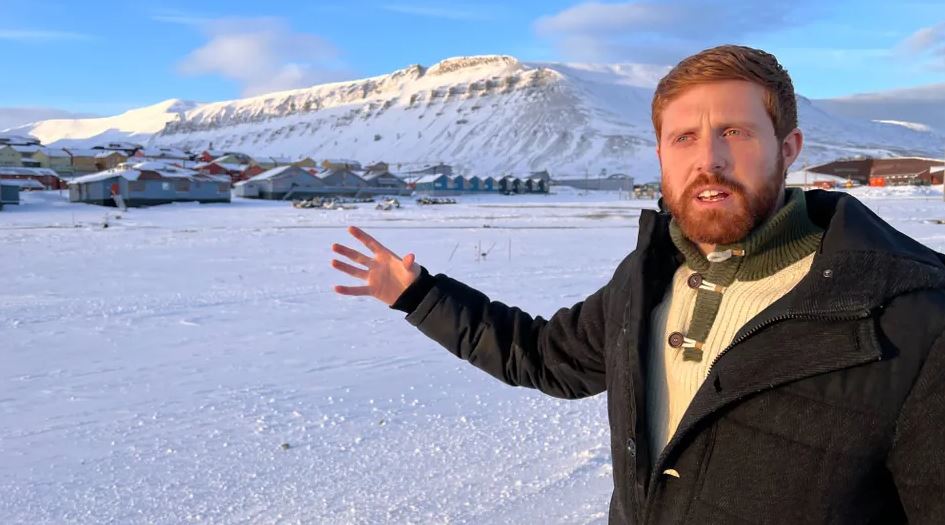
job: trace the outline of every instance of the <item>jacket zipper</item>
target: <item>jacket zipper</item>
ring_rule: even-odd
[[[786,314],[766,319],[747,330],[733,340],[731,344],[718,353],[707,370],[705,380],[709,377],[714,367],[721,357],[735,346],[764,328],[776,323],[792,319],[802,319],[826,321],[842,321],[868,318],[872,314],[872,310],[861,310],[851,314],[843,315],[818,315],[802,313]],[[664,448],[660,455],[652,465],[653,469],[650,475],[649,490],[655,490],[660,468],[668,455],[668,448]],[[644,510],[642,524],[649,523],[651,504],[651,494],[648,490]]]
[[[825,316],[799,313],[795,314],[787,314],[767,319],[763,322],[756,325],[733,340],[731,344],[718,353],[713,360],[706,372],[706,379],[711,375],[711,371],[722,356],[735,346],[757,332],[766,327],[785,320],[796,319],[803,319],[829,321],[840,321],[862,319],[869,317],[873,313],[869,310],[862,310],[846,315]]]

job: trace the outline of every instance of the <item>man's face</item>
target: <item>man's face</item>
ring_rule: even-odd
[[[662,127],[658,149],[662,174],[662,188],[665,202],[687,238],[699,244],[729,244],[741,240],[756,226],[768,218],[778,208],[783,196],[784,169],[799,154],[801,139],[799,130],[794,130],[783,143],[776,138],[774,128],[763,102],[764,88],[752,82],[736,80],[710,83],[692,86],[666,105],[662,113]]]

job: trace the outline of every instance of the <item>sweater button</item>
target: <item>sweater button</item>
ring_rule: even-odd
[[[687,280],[687,284],[690,288],[694,289],[698,289],[702,283],[703,279],[702,275],[698,273],[692,273]]]
[[[635,442],[632,438],[627,440],[627,451],[630,457],[635,457],[636,453],[636,447]]]
[[[682,346],[684,341],[684,337],[682,333],[678,332],[674,332],[669,336],[668,341],[669,345],[674,348],[678,348]]]

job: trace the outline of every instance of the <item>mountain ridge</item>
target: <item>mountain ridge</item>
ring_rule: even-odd
[[[127,129],[103,130],[97,135],[78,137],[83,126],[72,126],[70,133],[59,132],[59,141],[101,141],[103,136],[144,141],[153,146],[170,146],[194,150],[209,148],[245,151],[253,155],[310,156],[317,158],[354,158],[366,163],[382,160],[403,171],[441,162],[452,165],[460,175],[547,170],[560,177],[619,172],[635,174],[642,180],[655,177],[659,170],[649,110],[654,85],[669,68],[634,64],[582,64],[521,61],[505,54],[446,58],[427,68],[416,63],[383,75],[278,92],[246,98],[201,104],[173,99],[110,118]],[[798,96],[799,120],[806,137],[805,151],[797,166],[848,156],[934,155],[944,140],[938,131],[837,115],[804,97]],[[56,121],[44,121],[28,129],[45,142],[56,135]],[[133,112],[151,122],[124,123]]]

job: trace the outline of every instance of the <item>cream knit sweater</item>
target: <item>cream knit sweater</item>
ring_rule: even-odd
[[[648,367],[648,416],[651,440],[650,445],[653,454],[656,458],[671,438],[695,394],[707,376],[710,366],[721,351],[731,343],[738,330],[747,322],[794,287],[809,271],[814,257],[812,253],[771,276],[753,281],[734,281],[725,291],[716,317],[703,348],[704,357],[701,361],[683,360],[683,351],[668,345],[668,336],[674,332],[685,332],[690,323],[694,309],[697,291],[687,286],[687,280],[693,272],[685,263],[676,271],[672,285],[663,300],[652,312],[651,358]]]

